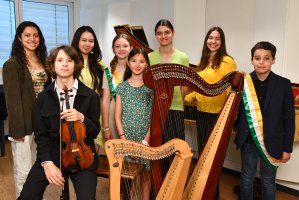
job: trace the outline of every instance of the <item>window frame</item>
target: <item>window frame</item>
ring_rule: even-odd
[[[69,43],[70,45],[75,31],[75,28],[79,27],[80,19],[79,15],[75,15],[75,13],[79,13],[80,7],[80,0],[26,0],[28,1],[40,3],[44,3],[62,5],[68,6],[69,16]],[[21,22],[23,22],[23,11],[22,0],[9,0],[14,2],[15,18],[15,22],[16,28],[18,27]],[[0,85],[4,84],[3,83],[2,70],[2,65],[0,68]]]
[[[74,34],[74,0],[72,1],[66,1],[48,0],[26,0],[24,1],[28,1],[40,3],[52,4],[63,5],[68,6],[69,16],[69,44],[71,43],[73,34]],[[19,21],[18,25],[16,22],[16,28],[23,20],[23,10],[22,1],[24,0],[13,0],[14,2],[18,1],[19,10],[20,12]]]

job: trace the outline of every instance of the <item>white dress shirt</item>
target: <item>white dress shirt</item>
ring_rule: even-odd
[[[69,101],[70,109],[73,109],[75,99],[76,93],[77,95],[78,85],[78,81],[79,80],[75,79],[74,83],[69,89],[68,87]],[[62,109],[61,107],[62,105],[62,101],[60,101],[61,98],[65,99],[64,90],[58,87],[56,82],[55,80],[54,90],[56,90],[57,94],[59,99],[60,109]],[[63,103],[63,111],[67,110],[66,107],[66,103],[64,99]],[[43,164],[47,162],[51,162],[54,163],[51,161],[45,161],[40,164],[43,166]],[[83,117],[83,122],[84,120],[84,115],[81,113]],[[70,91],[71,90],[73,91]]]
[[[77,94],[78,86],[78,81],[79,80],[75,79],[74,83],[69,89],[68,87],[70,109],[73,109],[74,102],[76,94]],[[55,80],[55,84],[54,88],[56,91],[59,99],[60,109],[62,109],[61,106],[62,104],[60,100],[61,98],[65,99],[65,97],[63,89],[59,88],[57,85],[56,81]],[[66,101],[64,101],[63,104],[63,111],[67,110],[66,107]],[[71,90],[73,91],[70,91]]]

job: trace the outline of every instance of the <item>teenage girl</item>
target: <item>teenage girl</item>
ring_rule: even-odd
[[[174,29],[171,23],[167,20],[163,19],[158,22],[155,27],[155,34],[160,45],[159,48],[148,55],[149,56],[150,64],[153,65],[161,63],[174,63],[183,65],[189,68],[189,61],[188,56],[184,53],[178,50],[172,46],[172,38],[174,37],[175,33]],[[185,140],[183,115],[184,107],[183,102],[183,98],[186,94],[187,88],[178,86],[176,86],[174,90],[173,98],[164,128],[163,135],[162,144],[163,144],[174,138],[179,138]],[[181,120],[181,123],[180,123],[176,120]],[[170,130],[177,130],[174,132]]]
[[[87,86],[92,89],[98,94],[102,97],[102,82],[104,70],[106,68],[105,63],[102,59],[101,49],[100,49],[98,41],[93,29],[88,26],[82,26],[76,30],[71,46],[75,48],[80,59],[84,63],[84,67],[81,72],[79,79],[82,82]],[[97,153],[99,154],[99,147],[100,145],[103,149],[104,143],[103,131],[101,130],[96,139],[94,140]],[[101,112],[100,123],[102,127],[102,114]]]
[[[35,161],[36,156],[35,145],[33,138],[33,133],[35,113],[35,104],[37,96],[49,83],[51,79],[44,69],[45,67],[47,52],[43,35],[39,27],[34,22],[24,21],[17,27],[15,37],[12,45],[11,58],[3,64],[3,81],[6,100],[9,118],[9,140],[11,141],[14,166],[14,178],[15,182],[16,198],[20,195],[24,183],[31,168]]]
[[[226,50],[225,37],[223,30],[219,27],[212,27],[207,33],[203,47],[201,60],[196,70],[198,75],[202,77],[207,83],[212,84],[216,83],[229,73],[236,70],[237,66],[232,57],[229,56]],[[213,97],[209,97],[201,95],[197,92],[193,92],[185,97],[184,102],[196,102],[197,106],[196,121],[198,134],[200,137],[198,140],[198,144],[199,156],[203,149],[208,138],[219,113],[223,106],[230,91],[230,88],[223,93],[217,96]],[[215,200],[219,198],[219,187],[217,192]]]
[[[123,80],[124,73],[127,67],[127,59],[129,54],[133,47],[132,42],[128,36],[124,34],[118,34],[114,39],[112,43],[112,49],[115,55],[111,62],[109,67],[106,67],[104,72],[103,79],[103,103],[102,107],[103,119],[103,128],[104,136],[105,140],[113,139],[117,139],[119,138],[116,127],[115,122],[115,105],[116,95],[115,90],[118,84],[122,82]],[[110,99],[112,95],[112,100]]]
[[[153,90],[146,87],[143,81],[143,72],[149,64],[149,59],[147,54],[144,49],[139,47],[132,50],[129,55],[127,63],[128,67],[124,76],[124,82],[118,85],[116,92],[115,121],[120,139],[132,140],[149,146],[150,138],[150,131],[151,115],[153,98]],[[144,163],[146,164],[146,168],[141,174],[141,190],[142,200],[146,200],[149,199],[151,183],[150,172],[150,160],[134,157],[125,157],[124,160],[133,162]],[[132,184],[131,197],[134,197],[134,184]]]
[[[184,53],[178,50],[172,46],[172,39],[175,35],[175,31],[171,23],[167,20],[163,19],[158,22],[155,27],[155,34],[160,46],[159,48],[148,55],[149,56],[150,64],[153,65],[163,63],[174,63],[183,65],[189,68],[189,60],[188,56]],[[187,91],[187,87],[174,86],[174,92],[172,101],[164,127],[162,139],[162,144],[166,143],[172,139],[177,138],[185,140],[184,123],[184,107],[183,100],[185,95]],[[162,172],[164,178],[172,162],[172,157],[168,157],[162,160],[162,166],[163,164]]]

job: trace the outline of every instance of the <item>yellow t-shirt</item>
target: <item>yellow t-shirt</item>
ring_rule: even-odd
[[[93,84],[92,77],[89,70],[89,66],[88,63],[84,63],[84,67],[81,71],[81,75],[79,76],[79,80],[82,82],[88,87],[92,89],[93,89]],[[102,71],[103,69],[103,72],[106,67],[105,63],[102,59],[100,62],[99,60],[99,64],[102,66]],[[95,92],[99,94],[100,93],[96,90]]]
[[[92,77],[89,70],[89,66],[88,63],[84,63],[84,67],[81,71],[81,75],[79,76],[79,80],[88,87],[92,89],[93,91],[93,84]],[[104,147],[104,144],[105,142],[102,129],[101,130],[96,139],[94,139],[95,144],[100,145],[102,147]],[[102,59],[99,63],[102,67],[103,72],[106,67],[105,63]],[[101,111],[100,120],[99,118],[100,122],[102,128],[102,113]],[[98,94],[99,94],[98,90],[94,91]],[[102,99],[101,101],[101,106],[102,104]]]
[[[196,92],[195,91],[187,95],[186,96],[184,100],[186,102],[196,102],[198,110],[203,112],[212,113],[219,113],[221,110],[224,104],[229,93],[231,88],[230,88],[226,90],[226,91],[219,95],[214,97],[210,97],[204,96]],[[208,83],[210,84],[214,84],[221,80],[224,76],[233,71],[237,69],[237,68],[236,64],[232,58],[228,56],[224,56],[219,68],[215,70],[210,67],[208,67],[204,70],[196,73],[200,76]]]

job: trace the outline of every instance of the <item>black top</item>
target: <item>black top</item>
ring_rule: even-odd
[[[55,81],[44,90],[38,95],[36,106],[36,112],[34,133],[35,135],[35,141],[37,145],[37,162],[53,161],[58,168],[60,161],[60,108],[59,101],[57,93],[54,88]],[[99,121],[101,104],[100,103],[100,96],[92,90],[86,86],[80,81],[78,79],[78,89],[76,94],[73,108],[75,109],[84,115],[84,122],[86,129],[86,138],[84,138],[84,142],[88,147],[89,145],[96,156],[96,153],[94,144],[94,140],[97,136],[101,130],[101,126]]]
[[[262,116],[263,116],[263,112],[265,104],[266,97],[268,89],[271,72],[264,81],[259,80],[259,79],[257,76],[255,70],[252,75],[252,79],[255,89],[259,103],[259,104],[261,111]],[[246,141],[246,143],[249,143],[254,144],[254,142],[251,134],[248,134]]]

